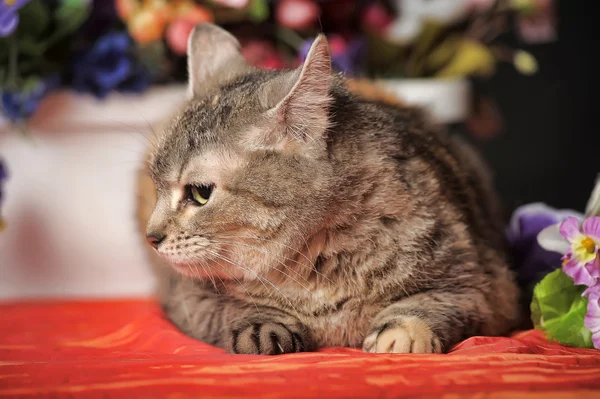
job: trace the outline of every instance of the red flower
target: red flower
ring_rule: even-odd
[[[383,32],[388,25],[394,20],[393,16],[388,13],[382,5],[378,4],[370,4],[365,10],[362,16],[362,22],[364,27],[369,30],[375,32]]]
[[[280,55],[271,43],[267,41],[251,41],[242,47],[242,53],[248,62],[250,64],[257,67],[268,69],[281,69],[287,66]]]

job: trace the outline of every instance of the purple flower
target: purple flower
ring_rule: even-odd
[[[19,21],[18,9],[25,5],[25,4],[31,0],[0,0],[0,37],[8,36],[15,30],[18,25]]]
[[[517,265],[519,282],[524,286],[528,287],[540,281],[544,276],[560,267],[561,263],[561,255],[565,252],[558,253],[541,246],[537,240],[538,235],[545,229],[558,224],[570,216],[582,216],[575,212],[569,211],[560,211],[539,203],[533,203],[518,208],[513,214],[506,234],[513,258],[513,262]]]
[[[73,87],[78,91],[92,93],[101,99],[114,90],[126,92],[141,92],[150,84],[148,74],[141,64],[137,63],[131,51],[132,42],[125,33],[110,33],[99,38],[87,52],[79,55],[73,66]]]
[[[588,296],[587,313],[585,317],[584,322],[585,327],[589,329],[592,333],[592,340],[595,348],[600,350],[600,285],[596,285],[586,291]]]
[[[577,218],[570,217],[561,224],[559,229],[562,236],[571,244],[569,252],[563,258],[563,271],[572,278],[577,285],[593,286],[600,275],[600,257],[598,253],[600,245],[600,217],[590,217],[585,219],[581,227]]]
[[[366,42],[363,38],[357,38],[348,42],[339,35],[331,35],[328,39],[330,48],[332,67],[337,70],[351,75],[355,75],[363,69],[363,64],[365,59],[364,55],[367,47]],[[304,42],[299,51],[300,59],[304,61],[312,44],[313,38]]]
[[[38,107],[41,100],[52,90],[59,86],[60,82],[58,75],[53,75],[45,79],[36,81],[34,84],[20,91],[12,90],[3,90],[1,93],[1,111],[10,121],[15,122],[20,120],[24,120],[34,114]]]

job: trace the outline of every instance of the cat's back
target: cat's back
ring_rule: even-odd
[[[376,84],[370,82],[349,80],[334,86],[333,94],[335,98],[332,115],[332,150],[339,156],[343,163],[349,165],[361,163],[368,168],[376,169],[390,163],[395,165],[395,178],[403,181],[407,190],[414,196],[427,197],[452,204],[477,238],[483,243],[499,251],[505,251],[503,231],[503,214],[493,184],[492,172],[475,147],[459,136],[448,134],[444,127],[433,122],[432,117],[422,108],[408,105]],[[360,161],[355,158],[361,152]]]

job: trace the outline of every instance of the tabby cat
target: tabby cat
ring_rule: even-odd
[[[373,89],[363,96],[365,84],[349,81],[332,73],[328,44],[324,35],[316,38],[303,65],[292,71],[265,71],[246,64],[236,38],[217,26],[202,23],[193,30],[188,44],[189,98],[160,132],[140,176],[138,213],[152,251],[161,303],[169,319],[184,333],[233,353],[270,354],[310,351],[326,346],[360,347],[368,352],[421,353],[444,352],[462,339],[475,335],[507,334],[518,322],[518,290],[506,262],[501,219],[486,168],[472,148],[436,128],[420,110],[404,106]]]

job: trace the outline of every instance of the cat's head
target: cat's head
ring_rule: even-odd
[[[285,271],[291,265],[306,264],[306,240],[327,226],[331,217],[334,201],[334,171],[327,153],[326,133],[329,125],[331,73],[331,65],[328,44],[324,36],[319,36],[313,44],[303,65],[291,71],[264,71],[249,66],[241,54],[239,42],[223,29],[210,24],[200,24],[191,34],[188,44],[189,100],[178,115],[169,123],[151,156],[149,170],[157,190],[157,203],[147,226],[148,241],[175,269],[190,276],[217,276],[221,278],[257,278],[276,266],[292,276],[294,271]]]

